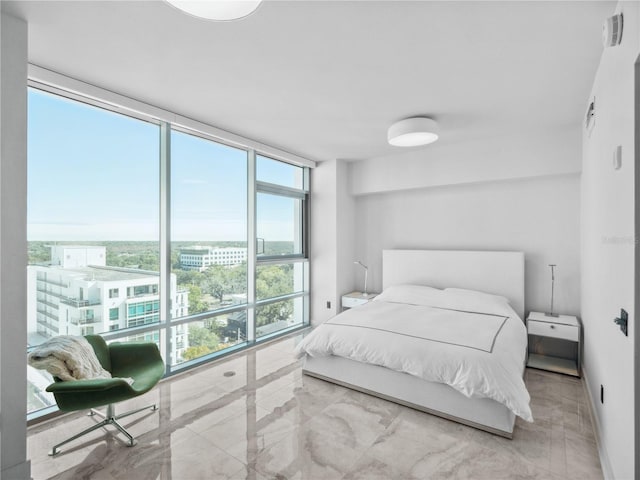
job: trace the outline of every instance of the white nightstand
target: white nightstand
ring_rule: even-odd
[[[528,357],[527,366],[531,367],[579,377],[581,376],[581,324],[576,316],[560,315],[556,317],[547,316],[540,312],[530,312],[527,321],[527,330],[529,337]]]
[[[352,308],[359,305],[366,304],[379,294],[377,293],[369,293],[365,295],[361,292],[356,292],[358,291],[343,295],[341,300],[342,310]]]

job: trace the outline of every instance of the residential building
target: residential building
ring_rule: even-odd
[[[156,323],[160,321],[159,275],[155,272],[106,265],[106,247],[100,246],[53,245],[51,249],[51,261],[48,265],[28,265],[28,298],[32,300],[28,305],[28,325],[29,345],[36,345],[53,336],[96,334]],[[177,288],[175,274],[171,274],[171,318],[187,316],[189,306],[188,291]],[[171,343],[174,347],[168,360],[175,364],[181,361],[182,354],[188,346],[188,325],[180,329],[172,329]],[[158,341],[158,333],[142,337]]]

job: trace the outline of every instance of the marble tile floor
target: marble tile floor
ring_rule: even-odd
[[[323,479],[492,479],[602,479],[602,474],[584,390],[580,379],[529,369],[524,376],[532,398],[533,424],[518,420],[512,441],[301,374],[301,364],[291,353],[300,335],[279,341],[162,381],[154,390],[137,399],[117,405],[120,412],[157,401],[160,410],[125,418],[122,423],[138,438],[138,444],[130,449],[111,429],[102,429],[70,444],[55,459],[46,455],[51,445],[89,426],[93,420],[82,413],[68,415],[30,427],[27,441],[33,479],[153,480],[246,479],[256,480]]]

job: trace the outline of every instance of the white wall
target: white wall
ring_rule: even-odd
[[[27,286],[26,271],[27,258],[26,239],[26,147],[27,93],[26,89],[27,71],[27,24],[0,12],[0,221],[0,478],[9,480],[30,478],[30,467],[26,457],[26,380],[27,376],[26,353],[26,290]]]
[[[444,132],[442,140],[423,148],[402,150],[393,155],[357,162],[352,165],[351,191],[355,195],[359,195],[419,188],[466,184],[490,181],[519,179],[578,173],[581,169],[580,145],[581,137],[581,126],[577,123],[562,131],[546,132],[524,132],[519,135],[471,139],[465,142],[449,143]]]
[[[311,293],[310,306],[311,310],[310,317],[312,324],[319,324],[337,313],[336,307],[337,291],[335,282],[337,275],[337,226],[336,222],[337,208],[336,188],[337,184],[337,165],[335,161],[320,162],[310,173],[310,186],[312,194],[310,209],[311,224],[310,229],[310,263],[311,267],[310,276],[310,287]],[[326,308],[326,301],[331,301],[331,309]]]
[[[634,117],[634,67],[639,51],[639,26],[640,4],[633,2],[625,2],[617,7],[624,12],[624,29],[621,46],[604,49],[591,94],[596,98],[595,126],[590,136],[585,133],[583,142],[582,209],[582,317],[584,325],[584,371],[595,412],[605,475],[612,479],[634,479],[634,332],[636,327],[634,309],[634,265],[635,258],[634,195],[634,131],[637,127]],[[629,337],[624,336],[613,322],[622,307],[630,314]],[[622,167],[618,172],[612,168],[612,154],[615,145],[622,145],[623,152]],[[605,388],[605,403],[600,403],[600,384]]]
[[[549,263],[557,263],[555,310],[573,314],[579,314],[579,175],[572,174],[559,176],[422,189],[363,196],[356,198],[356,212],[357,250],[371,262],[370,276],[372,288],[381,289],[381,250],[389,248],[494,250],[520,250],[525,252],[526,264],[526,309],[547,311],[549,307],[550,291],[550,274]]]
[[[524,131],[518,135],[472,138],[465,142],[448,143],[445,131],[442,139],[428,147],[400,150],[396,154],[352,163],[350,170],[351,193],[356,197],[356,252],[373,264],[370,273],[373,287],[379,289],[381,285],[381,250],[385,248],[415,248],[509,250],[523,250],[526,258],[526,309],[548,311],[550,296],[550,263],[557,263],[555,310],[576,315],[580,314],[579,243],[579,177],[581,169],[581,127],[577,118],[576,124],[554,131]]]
[[[348,161],[338,161],[337,176],[337,213],[336,217],[337,233],[337,277],[336,284],[338,297],[354,290],[362,290],[362,267],[354,265],[354,260],[361,260],[366,266],[367,263],[356,255],[354,238],[356,230],[355,219],[355,201],[349,190]]]
[[[340,311],[340,298],[342,294],[350,292],[353,288],[355,267],[353,264],[354,258],[354,201],[348,190],[348,163],[343,160],[332,160],[319,163],[311,172],[311,224],[310,228],[311,240],[311,311],[310,316],[312,324],[316,325],[325,321]],[[331,308],[326,308],[326,302],[331,302]]]

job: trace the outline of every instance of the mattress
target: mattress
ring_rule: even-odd
[[[485,398],[500,403],[525,420],[532,421],[529,398],[522,376],[527,337],[524,324],[504,298],[480,293],[450,289],[441,290],[418,286],[395,286],[387,289],[373,301],[359,307],[348,310],[319,326],[298,345],[296,353],[316,358],[335,356],[404,373],[431,382],[445,384],[468,398]]]

